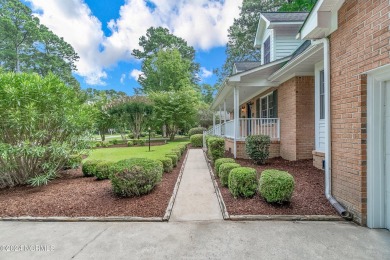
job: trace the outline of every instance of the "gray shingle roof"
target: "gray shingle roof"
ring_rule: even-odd
[[[304,22],[309,13],[307,12],[264,12],[262,13],[261,13],[265,18],[271,22]]]
[[[236,62],[235,65],[237,72],[239,72],[246,71],[259,66],[261,65],[261,62]]]

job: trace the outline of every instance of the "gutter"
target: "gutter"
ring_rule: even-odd
[[[329,38],[323,38],[321,39],[312,41],[313,45],[323,44],[324,54],[324,79],[325,91],[326,117],[326,126],[327,140],[325,158],[325,195],[328,200],[331,204],[342,217],[348,220],[352,220],[352,214],[348,211],[332,196],[331,189],[331,180],[332,175],[331,168],[332,170],[331,157],[331,120],[330,118],[331,114],[330,91],[330,53]]]

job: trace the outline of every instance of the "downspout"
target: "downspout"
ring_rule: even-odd
[[[326,126],[327,140],[325,156],[325,195],[328,200],[331,204],[342,217],[351,221],[352,217],[351,213],[346,210],[332,195],[331,186],[332,175],[331,168],[332,170],[331,159],[331,117],[330,86],[330,47],[328,38],[323,38],[321,39],[312,41],[312,45],[323,44],[324,52],[324,78],[326,113]]]

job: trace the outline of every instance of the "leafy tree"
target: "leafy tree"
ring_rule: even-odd
[[[98,101],[102,99],[102,97],[105,97],[108,102],[117,99],[126,98],[127,96],[127,94],[125,92],[113,90],[114,89],[106,90],[99,90],[91,88],[86,88],[88,89],[83,90],[86,96],[87,101],[94,102]]]
[[[147,125],[148,120],[149,120],[153,113],[153,106],[148,97],[140,96],[134,96],[132,97],[127,97],[119,100],[115,100],[110,106],[109,113],[114,116],[116,124],[120,130],[123,139],[125,139],[125,131],[128,126],[133,134],[135,139],[139,139],[141,133]]]
[[[45,26],[41,25],[38,18],[33,16],[31,11],[28,7],[17,0],[0,0],[0,64],[6,71],[21,72],[36,72],[43,76],[47,75],[51,72],[58,76],[66,83],[75,87],[79,87],[79,83],[72,75],[72,71],[76,70],[75,62],[79,59],[72,46],[67,43],[52,32]]]
[[[114,124],[114,117],[109,113],[109,109],[108,105],[110,101],[109,97],[108,96],[105,92],[100,92],[99,94],[99,98],[95,98],[95,103],[94,101],[93,105],[96,109],[95,122],[95,126],[96,128],[99,132],[102,141],[105,141],[105,136],[108,131]]]
[[[279,10],[280,11],[288,12],[301,11],[307,11],[307,12],[311,11],[311,10],[317,1],[318,0],[286,0],[288,1],[283,4],[282,4]]]
[[[85,151],[90,131],[93,126],[93,109],[86,104],[80,92],[66,85],[56,76],[50,73],[43,78],[36,74],[14,73],[1,73],[0,79],[0,187],[14,186],[22,184],[41,185],[56,177],[57,172],[61,169],[72,155],[79,154]]]
[[[201,102],[197,110],[197,119],[198,125],[199,125],[207,129],[208,128],[213,124],[213,116],[214,112],[210,110],[210,105],[206,103],[202,102]]]
[[[191,84],[190,61],[182,58],[180,52],[176,49],[171,50],[160,50],[156,55],[149,58],[144,61],[143,66],[143,71],[144,75],[139,78],[139,82],[143,88],[143,91],[146,93],[153,91],[160,91],[179,90]]]
[[[152,92],[150,95],[151,99],[154,103],[155,107],[155,113],[154,120],[161,126],[166,126],[167,135],[173,140],[180,129],[188,129],[193,126],[196,122],[197,109],[199,101],[199,95],[194,89],[190,88],[186,88],[178,91],[174,91]]]
[[[199,64],[194,61],[195,57],[195,50],[192,46],[188,46],[187,42],[185,40],[170,33],[168,29],[160,27],[150,27],[147,31],[145,36],[140,37],[139,41],[139,45],[142,50],[136,49],[133,50],[132,54],[135,58],[144,60],[142,67],[142,71],[145,72],[145,66],[151,63],[146,61],[149,59],[154,59],[157,54],[161,51],[171,50],[176,49],[178,50],[183,60],[187,60],[190,64],[189,69],[191,77],[191,81],[194,85],[199,80],[197,76],[197,72],[199,71]]]
[[[208,104],[210,104],[213,102],[214,96],[215,93],[217,89],[217,85],[212,86],[209,84],[203,83],[205,84],[202,84],[197,87],[200,93],[201,93],[201,97],[202,101]]]

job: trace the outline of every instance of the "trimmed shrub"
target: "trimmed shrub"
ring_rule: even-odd
[[[227,163],[235,163],[235,160],[231,158],[220,158],[216,160],[214,164],[215,168],[214,167],[216,175],[219,176],[219,168],[222,164]]]
[[[156,184],[160,182],[162,177],[163,171],[163,164],[159,161],[143,158],[134,158],[130,159],[124,160],[118,162],[115,167],[116,167],[115,173],[111,174],[110,178],[114,193],[119,196],[124,197],[129,197],[140,196],[148,193],[154,188]]]
[[[98,180],[108,179],[111,174],[115,173],[115,168],[116,164],[113,162],[106,161],[102,161],[98,163],[95,168],[95,175]]]
[[[185,145],[178,145],[177,148],[180,149],[181,153],[184,154],[185,150],[186,152],[187,146]]]
[[[177,166],[178,158],[176,154],[166,154],[165,157],[170,158],[172,161],[173,167],[176,167]]]
[[[102,143],[102,147],[108,148],[109,147],[109,143]]]
[[[203,134],[195,134],[190,137],[190,140],[192,147],[202,147],[203,145]]]
[[[257,180],[256,175],[257,173],[255,169],[248,167],[239,167],[231,170],[228,179],[228,186],[231,193],[235,198],[240,197],[251,197],[255,194],[257,187]]]
[[[82,162],[82,156],[80,155],[71,155],[65,163],[63,169],[72,169],[76,168],[80,166]]]
[[[246,137],[245,146],[246,152],[251,159],[257,164],[264,164],[267,158],[268,160],[269,156],[270,137],[266,135],[265,135],[254,135]]]
[[[101,147],[102,145],[102,143],[100,142],[96,142],[95,147]]]
[[[128,147],[130,147],[134,145],[133,141],[128,141],[127,144]]]
[[[295,184],[294,179],[292,175],[285,171],[273,170],[266,170],[262,172],[259,182],[259,193],[267,202],[272,203],[278,203],[289,202],[292,196],[294,190]]]
[[[112,144],[116,145],[120,142],[116,139],[113,139],[112,142]]]
[[[208,139],[208,154],[211,160],[214,162],[218,159],[223,157],[225,152],[225,142],[224,138],[215,137]]]
[[[188,133],[189,137],[191,137],[193,135],[198,134],[202,134],[203,136],[203,132],[207,130],[206,128],[201,127],[198,127],[190,129]]]
[[[235,163],[223,163],[219,168],[219,173],[220,179],[222,186],[227,187],[228,185],[228,181],[231,170],[235,168],[241,167],[239,164]]]
[[[172,159],[167,157],[163,158],[159,158],[158,160],[162,162],[163,166],[163,169],[165,173],[169,173],[172,172],[173,168],[173,166]]]
[[[96,175],[96,166],[102,161],[98,160],[88,160],[82,164],[82,171],[84,176],[87,177],[92,177]]]
[[[140,146],[144,146],[146,142],[144,139],[140,139],[139,138],[138,143]]]
[[[177,148],[175,148],[171,150],[172,152],[173,153],[177,155],[178,159],[178,161],[181,157],[181,150]]]

